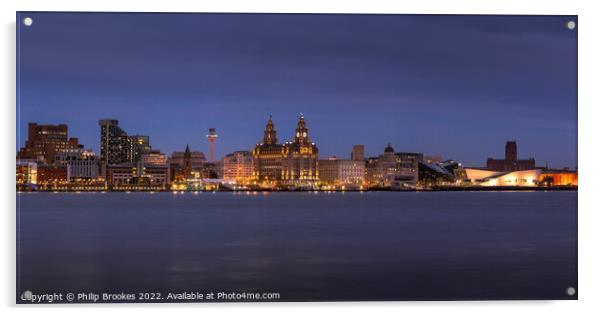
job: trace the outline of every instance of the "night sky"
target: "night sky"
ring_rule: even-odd
[[[390,140],[396,151],[422,152],[455,159],[471,166],[484,166],[486,157],[503,157],[505,141],[518,141],[519,158],[534,157],[538,166],[575,167],[577,160],[577,31],[568,29],[565,23],[577,17],[561,16],[418,16],[394,15],[140,14],[18,13],[18,133],[17,147],[24,145],[28,122],[47,124],[68,123],[70,136],[79,137],[84,146],[99,151],[99,118],[116,118],[129,134],[149,135],[153,148],[169,154],[186,146],[208,153],[208,142],[204,137],[209,127],[217,128],[216,156],[220,157],[234,150],[249,150],[262,139],[266,121],[271,113],[281,142],[292,140],[299,112],[305,115],[311,139],[317,143],[321,157],[336,155],[347,159],[353,144],[365,144],[367,155],[379,155]],[[33,17],[33,25],[27,28],[19,21],[26,16]]]

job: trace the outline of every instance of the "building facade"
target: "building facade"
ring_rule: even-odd
[[[465,168],[467,177],[473,185],[480,186],[494,186],[501,187],[505,186],[510,187],[531,187],[538,186],[540,177],[542,171],[539,169],[524,170],[516,171],[496,171],[483,169],[469,168]]]
[[[29,184],[33,185],[37,184],[37,163],[32,161],[24,160],[17,160],[16,165],[16,182],[17,186],[22,185],[29,185]]]
[[[426,157],[424,161],[419,162],[419,187],[424,188],[430,188],[438,186],[447,186],[456,184],[456,177],[453,170],[446,168],[447,165],[443,163],[440,160],[426,159]]]
[[[348,160],[338,159],[335,157],[319,160],[318,164],[319,168],[319,178],[321,183],[338,186],[348,186],[352,185],[359,186],[363,186],[365,179],[365,164],[363,160]]]
[[[131,136],[127,136],[127,149],[126,160],[129,162],[135,163],[141,160],[142,155],[150,153],[152,149],[150,143],[149,136],[143,135],[133,135]]]
[[[382,156],[368,158],[366,164],[366,180],[368,185],[378,187],[403,188],[412,188],[416,186],[419,178],[419,167],[418,163],[423,160],[423,155],[420,153],[395,152],[390,143],[385,149]]]
[[[285,144],[282,172],[282,181],[287,184],[300,185],[311,184],[319,180],[318,157],[318,149],[315,143],[311,142],[303,114],[298,121],[294,140]]]
[[[166,155],[158,150],[151,150],[150,152],[142,154],[140,159],[143,164],[146,165],[164,165],[168,164],[168,159]]]
[[[67,166],[61,165],[56,165],[38,165],[37,170],[37,184],[43,187],[50,187],[59,185],[67,182]]]
[[[80,150],[76,151],[67,151],[57,154],[56,163],[67,167],[67,181],[80,180],[88,180],[97,179],[99,176],[99,162],[98,158],[94,152],[90,150]]]
[[[500,159],[488,158],[486,163],[487,169],[495,171],[506,171],[504,172],[513,171],[528,170],[535,169],[535,162],[534,158],[524,159],[518,159],[517,149],[517,145],[515,141],[507,141],[505,148],[505,159]]]
[[[353,145],[351,156],[351,160],[358,161],[363,161],[365,160],[364,149],[364,145]]]
[[[204,169],[208,163],[206,162],[204,153],[197,151],[191,151],[188,144],[183,152],[173,152],[169,160],[169,162],[171,173],[171,178],[177,182],[182,182],[188,179],[198,179],[203,178]]]
[[[233,180],[239,183],[244,184],[248,184],[252,182],[254,178],[254,167],[253,154],[249,151],[236,151],[225,156],[222,160],[221,169],[223,170],[219,177],[225,180]]]
[[[564,169],[556,170],[546,169],[541,172],[540,176],[539,181],[542,186],[549,186],[547,187],[556,186],[578,186],[578,172],[575,170],[568,170]]]
[[[100,154],[101,172],[104,177],[106,169],[108,165],[118,164],[128,162],[127,158],[127,135],[124,130],[121,129],[118,124],[118,120],[110,119],[99,120],[100,130]]]
[[[121,191],[137,191],[160,190],[164,190],[169,188],[170,181],[169,168],[167,165],[144,165],[140,162],[135,164],[127,163],[112,165],[108,165],[106,177],[107,187],[112,190]]]
[[[101,173],[103,176],[107,173],[105,171],[108,165],[113,165],[125,163],[130,163],[134,164],[140,161],[143,154],[148,153],[152,150],[150,143],[149,136],[143,135],[128,135],[124,130],[119,127],[118,120],[112,119],[99,119],[100,133],[100,157]]]
[[[186,162],[184,162],[188,159],[190,166],[191,170],[196,170],[201,169],[206,161],[205,154],[200,151],[191,151],[187,145],[188,150],[179,151],[173,152],[169,160],[170,163],[179,167],[185,166]],[[189,155],[187,159],[186,155]]]
[[[279,182],[283,179],[283,163],[285,155],[285,150],[284,145],[278,143],[277,133],[271,117],[270,116],[265,128],[264,133],[263,142],[256,145],[252,153],[254,162],[253,175],[254,179],[260,184],[271,186]]]
[[[57,154],[63,151],[77,150],[83,147],[79,143],[77,138],[68,138],[68,127],[66,124],[52,125],[39,125],[36,123],[28,123],[28,138],[25,144],[25,146],[20,149],[17,155],[17,159],[26,159],[37,162],[49,164],[53,163]]]

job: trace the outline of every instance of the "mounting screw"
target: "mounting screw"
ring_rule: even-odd
[[[574,296],[576,293],[576,289],[573,287],[568,287],[566,290],[566,294],[569,296]]]
[[[32,18],[28,17],[25,17],[22,22],[26,26],[30,26],[34,23],[33,22]]]
[[[576,26],[576,23],[575,22],[571,20],[572,21],[568,21],[566,24],[566,27],[570,30],[574,30]]]

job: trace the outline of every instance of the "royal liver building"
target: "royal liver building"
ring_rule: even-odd
[[[269,186],[302,186],[311,185],[318,181],[319,177],[318,172],[318,149],[315,143],[311,143],[303,114],[299,118],[295,134],[294,141],[283,144],[279,144],[277,139],[275,127],[271,115],[268,121],[264,134],[263,142],[256,145],[253,151],[254,163],[254,176],[258,184]]]

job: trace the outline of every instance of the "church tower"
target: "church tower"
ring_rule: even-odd
[[[183,166],[182,170],[184,179],[187,179],[191,177],[192,170],[191,157],[191,153],[188,145],[187,143],[184,153],[183,162]]]

